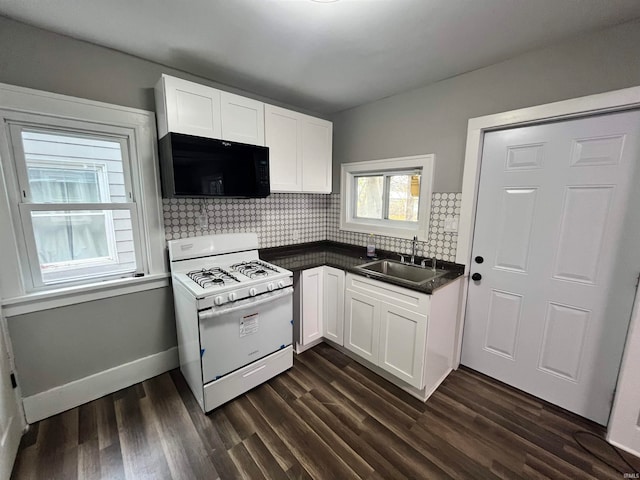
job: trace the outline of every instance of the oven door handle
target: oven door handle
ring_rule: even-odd
[[[257,306],[293,294],[293,289],[291,286],[270,294],[266,294],[266,298],[260,298],[265,296],[264,294],[255,299],[249,299],[254,301],[241,300],[242,304],[232,307],[219,309],[215,308],[199,312],[198,316],[200,320],[205,320],[234,312],[240,310]]]

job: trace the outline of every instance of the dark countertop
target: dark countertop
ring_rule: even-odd
[[[429,281],[419,286],[391,278],[382,279],[371,275],[367,275],[366,271],[354,267],[376,260],[388,258],[398,260],[398,254],[393,252],[377,250],[377,255],[375,259],[366,258],[366,248],[362,246],[356,246],[329,241],[316,242],[264,249],[259,250],[260,258],[281,267],[295,272],[325,265],[353,273],[425,293],[430,294],[464,274],[464,266],[459,264],[441,261],[436,262],[438,269],[448,270],[445,275]],[[416,257],[416,264],[424,258]]]

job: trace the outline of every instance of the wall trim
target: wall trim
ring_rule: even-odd
[[[128,278],[102,282],[94,284],[70,287],[54,290],[28,294],[20,297],[8,298],[0,300],[3,308],[5,317],[9,317],[92,301],[166,287],[170,285],[169,274],[159,274],[136,278]]]
[[[178,367],[179,363],[177,347],[173,347],[168,350],[147,356],[71,382],[31,396],[23,398],[23,402],[26,419],[29,424],[33,423],[81,405],[153,377]]]

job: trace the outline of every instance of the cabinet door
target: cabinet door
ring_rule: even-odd
[[[419,389],[424,387],[423,375],[427,329],[427,317],[397,306],[382,302],[381,311],[379,351],[379,357],[378,366],[402,380]]]
[[[166,110],[167,126],[169,131],[179,133],[212,138],[221,138],[221,91],[212,88],[169,76],[163,76]]]
[[[264,146],[265,142],[264,103],[255,100],[225,92],[221,92],[222,139],[249,144]]]
[[[272,192],[302,192],[302,167],[299,159],[301,155],[301,117],[298,113],[270,105],[265,105],[265,144],[270,150],[270,179]]]
[[[344,289],[345,275],[344,271],[330,267],[324,266],[324,301],[323,336],[343,346],[344,316]]]
[[[354,291],[345,290],[345,317],[344,340],[344,347],[352,351],[361,357],[375,364],[378,364],[379,333],[380,321],[380,302],[375,299]]]
[[[301,273],[302,304],[301,325],[301,333],[300,344],[304,346],[309,343],[322,337],[323,333],[323,327],[322,323],[323,317],[323,267],[314,268],[306,270]]]
[[[312,117],[304,116],[302,122],[302,189],[304,192],[317,193],[331,193],[332,173],[332,124],[333,123]]]

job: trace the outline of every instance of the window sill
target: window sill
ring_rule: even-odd
[[[135,278],[130,278],[113,280],[79,286],[69,287],[28,294],[17,297],[2,299],[3,315],[9,317],[76,304],[127,294],[160,288],[168,286],[170,274],[164,273]]]
[[[418,236],[420,241],[426,241],[426,232],[420,230],[418,226],[414,228],[410,228],[394,227],[377,223],[354,222],[346,221],[341,221],[340,228],[342,230],[366,234],[370,234],[408,239],[413,239],[414,236]]]

